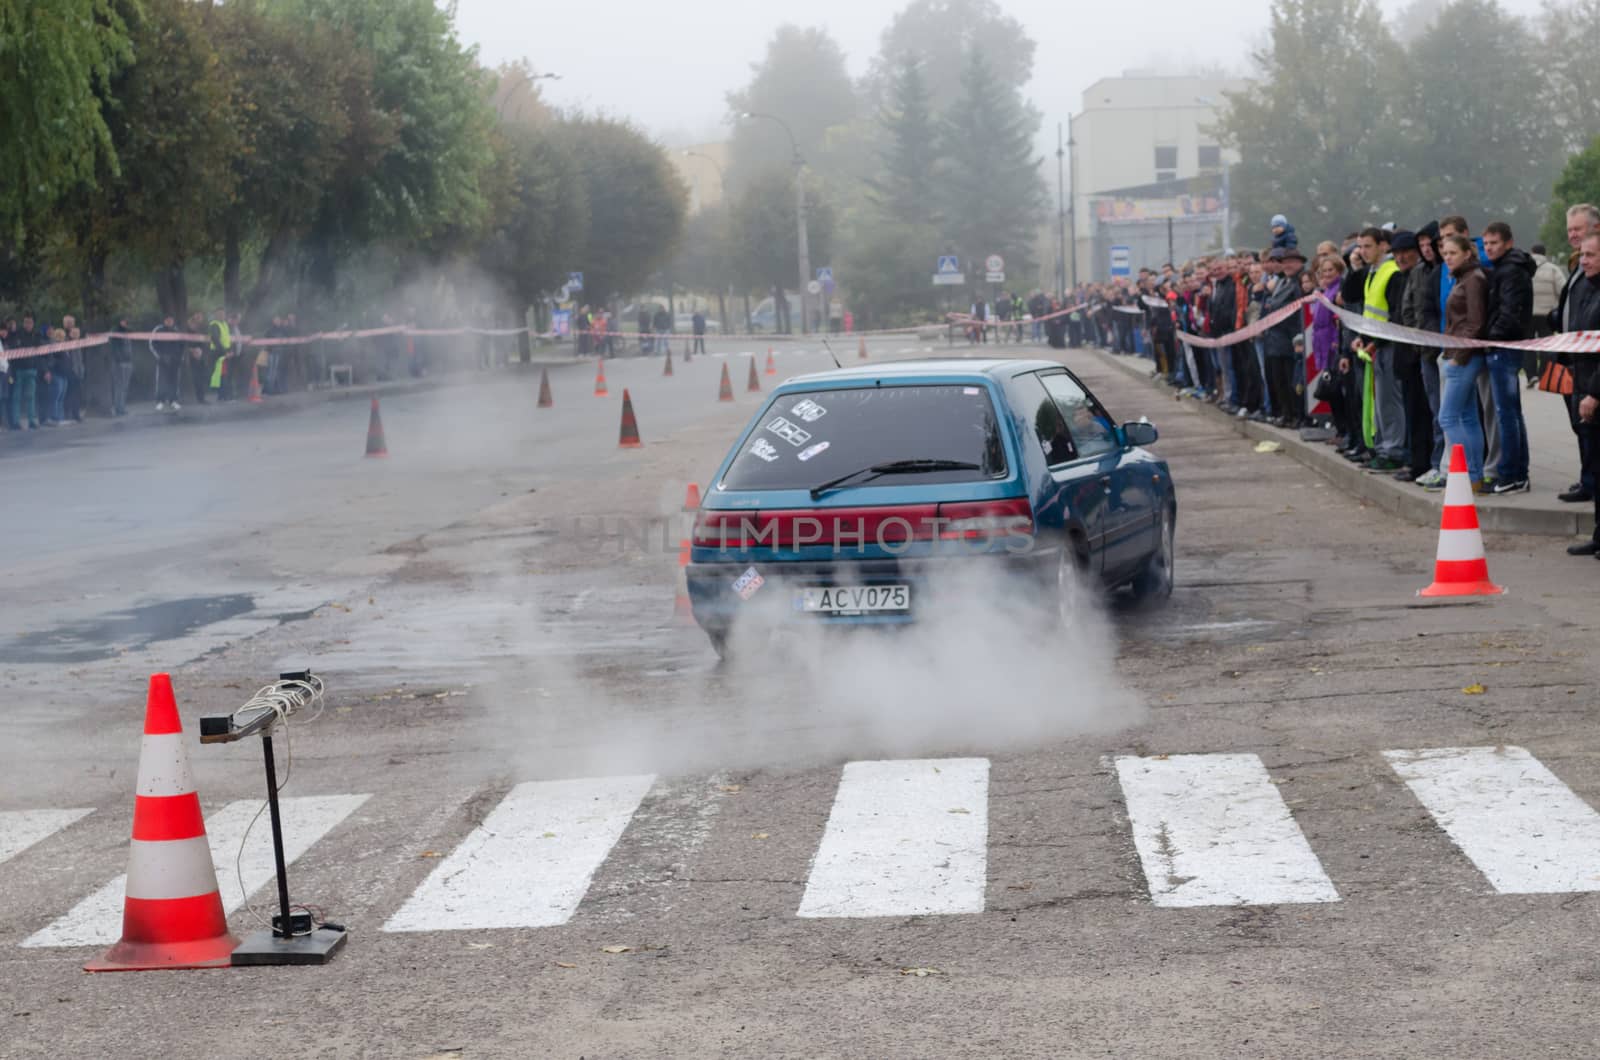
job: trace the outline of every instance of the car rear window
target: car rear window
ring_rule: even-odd
[[[980,481],[1005,475],[1006,463],[999,425],[988,388],[974,384],[877,386],[796,393],[777,398],[765,411],[721,482],[728,489],[776,489],[809,488],[872,465],[908,460],[950,460],[976,465],[977,470],[951,470],[872,478],[873,485],[927,484]]]

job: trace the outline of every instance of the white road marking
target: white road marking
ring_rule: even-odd
[[[1196,754],[1155,758],[1122,756],[1115,763],[1127,804],[1132,833],[1155,905],[1169,907],[1338,901],[1339,897],[1258,756],[1251,754]]]
[[[268,818],[264,811],[250,830],[240,863],[245,885],[241,891],[234,865],[243,836],[264,802],[254,799],[231,802],[206,820],[207,835],[225,913],[231,913],[243,906],[246,895],[254,893],[275,876]],[[127,875],[120,875],[78,903],[72,910],[21,943],[25,947],[110,945],[120,939]],[[366,795],[291,796],[280,800],[286,860],[290,864],[370,797]]]
[[[92,808],[58,810],[52,809],[0,811],[0,864],[92,812]]]
[[[989,761],[981,758],[852,762],[846,764],[797,915],[803,917],[870,917],[983,912],[985,900]]]
[[[431,873],[382,929],[388,931],[455,930],[555,926],[569,921],[583,898],[592,878],[622,834],[655,779],[652,775],[521,783],[517,784],[474,831]]]
[[[1524,748],[1509,746],[1385,751],[1384,756],[1439,825],[1499,893],[1550,893],[1600,890],[1600,815]]]

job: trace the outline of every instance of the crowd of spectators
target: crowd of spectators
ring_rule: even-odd
[[[1230,252],[1140,271],[1136,279],[1069,291],[1069,341],[1152,358],[1159,379],[1230,414],[1319,436],[1354,464],[1429,491],[1444,489],[1452,446],[1462,445],[1474,492],[1503,496],[1529,493],[1532,485],[1522,390],[1535,387],[1563,395],[1579,461],[1581,477],[1557,493],[1562,502],[1599,505],[1595,416],[1600,404],[1600,356],[1495,347],[1444,348],[1380,326],[1384,321],[1431,334],[1509,343],[1565,332],[1600,331],[1600,209],[1584,202],[1567,210],[1567,238],[1574,251],[1560,262],[1537,243],[1524,251],[1509,224],[1495,220],[1474,237],[1466,217],[1450,216],[1409,229],[1391,223],[1366,227],[1304,251],[1288,219],[1274,216],[1269,244],[1259,251]],[[1299,301],[1281,322],[1241,341],[1211,347],[1184,342],[1183,334],[1222,340]],[[1599,536],[1569,549],[1575,556],[1600,554]]]

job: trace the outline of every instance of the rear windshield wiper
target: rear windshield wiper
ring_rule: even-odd
[[[823,492],[842,486],[860,477],[872,478],[889,474],[911,474],[944,471],[981,470],[979,465],[967,462],[938,459],[910,459],[878,464],[851,472],[811,488],[810,493],[813,500],[818,499]]]

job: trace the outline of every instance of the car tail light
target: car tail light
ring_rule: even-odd
[[[941,522],[941,538],[947,540],[979,540],[1017,536],[1031,536],[1034,531],[1033,512],[1026,496],[995,501],[948,503],[938,505],[938,515]]]

